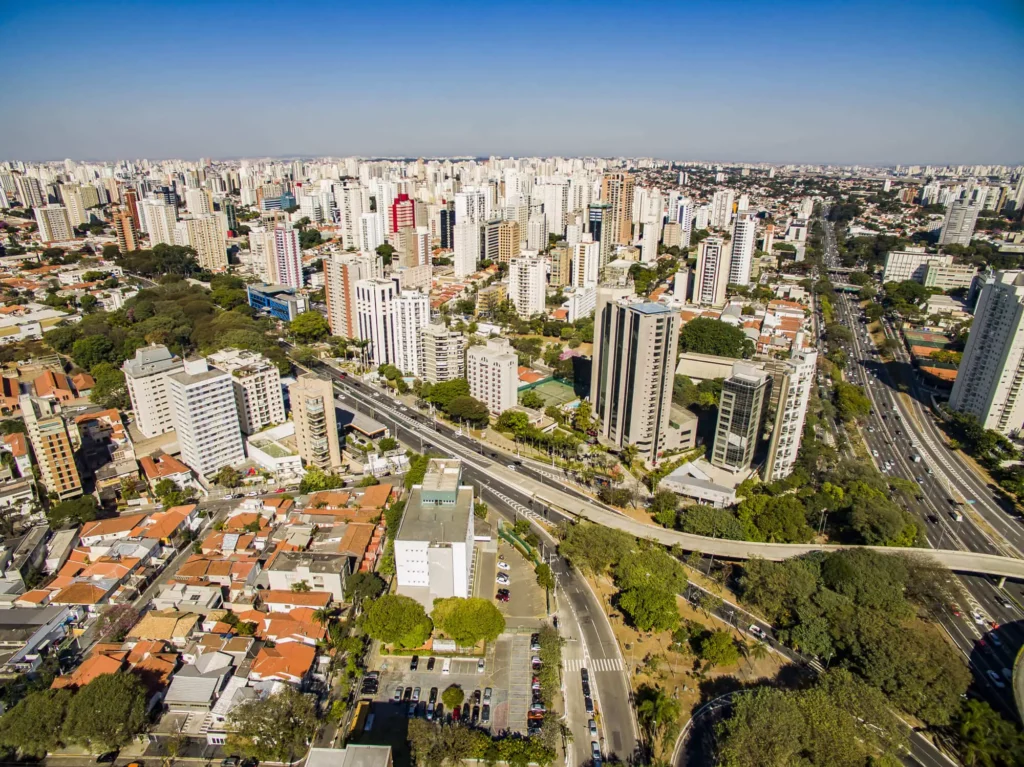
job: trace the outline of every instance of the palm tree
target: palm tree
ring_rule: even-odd
[[[768,646],[762,641],[757,641],[750,646],[749,655],[756,661],[763,660],[769,656],[770,652]]]
[[[313,612],[312,617],[315,622],[324,627],[330,622],[333,613],[326,607],[319,608]]]
[[[678,730],[678,721],[680,713],[680,705],[678,700],[668,695],[661,686],[657,687],[644,686],[638,692],[637,715],[640,723],[648,733],[652,742],[659,743],[663,752],[667,741],[673,739]]]

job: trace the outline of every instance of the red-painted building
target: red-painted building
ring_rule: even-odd
[[[408,194],[400,193],[394,200],[391,207],[391,223],[392,227],[391,231],[397,233],[403,227],[416,227],[415,214],[415,202],[409,198]]]

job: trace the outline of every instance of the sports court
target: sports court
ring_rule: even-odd
[[[545,406],[560,406],[572,401],[577,398],[572,386],[566,384],[555,380],[548,380],[537,385],[532,388],[544,401]]]

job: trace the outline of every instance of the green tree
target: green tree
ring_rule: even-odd
[[[721,321],[699,317],[686,323],[680,333],[679,343],[682,351],[736,358],[749,358],[754,353],[753,344],[746,337],[741,329]]]
[[[636,694],[636,706],[637,718],[651,740],[659,745],[661,754],[666,757],[670,753],[679,729],[679,720],[681,713],[681,706],[679,700],[668,693],[660,686],[654,687],[645,684],[640,687]]]
[[[603,575],[635,547],[635,539],[626,533],[612,528],[587,522],[582,522],[563,526],[558,533],[561,539],[559,553],[575,567],[588,574]]]
[[[102,674],[80,689],[69,702],[63,730],[64,738],[98,752],[109,751],[126,746],[146,725],[146,690],[138,676],[128,673]]]
[[[957,751],[963,763],[968,767],[996,767],[1003,764],[1009,767],[1020,764],[1020,755],[1024,753],[1024,738],[1015,725],[1002,717],[986,702],[970,699],[965,700],[952,725]]]
[[[385,437],[378,441],[378,447],[381,451],[386,452],[394,450],[399,447],[398,441],[392,437]]]
[[[474,514],[477,519],[485,520],[488,513],[488,507],[486,503],[482,501],[476,501],[474,504]]]
[[[646,587],[634,587],[623,591],[619,596],[619,606],[628,616],[637,629],[644,632],[669,630],[674,628],[679,622],[679,614],[675,594],[659,589]]]
[[[711,666],[726,666],[736,664],[739,659],[739,652],[730,632],[720,630],[711,633],[700,642],[699,649],[699,656]]]
[[[90,369],[102,362],[109,362],[113,360],[114,343],[103,335],[92,335],[75,341],[72,347],[71,354],[77,365],[85,369]]]
[[[344,479],[338,475],[330,473],[326,473],[322,470],[316,467],[308,467],[300,483],[299,493],[306,494],[327,490],[339,488],[344,486]]]
[[[62,731],[72,692],[66,689],[55,690],[46,689],[30,692],[0,718],[0,745],[15,750],[22,755],[40,759],[47,754],[63,746]]]
[[[425,392],[423,396],[426,401],[443,410],[447,410],[448,405],[457,397],[469,395],[469,385],[467,379],[453,379],[432,386],[428,389],[424,386]]]
[[[356,572],[346,578],[345,583],[345,599],[352,603],[360,604],[366,599],[375,599],[381,595],[386,588],[386,584],[378,574],[373,572]]]
[[[217,473],[214,478],[215,482],[223,487],[232,488],[237,487],[241,480],[241,476],[238,471],[230,466],[224,465]]]
[[[390,265],[395,251],[394,247],[386,243],[377,247],[375,253],[381,257],[383,266],[387,266]]]
[[[47,513],[47,518],[51,528],[58,529],[68,525],[79,525],[96,519],[97,513],[97,506],[94,496],[86,495],[78,498],[67,500],[50,507]]]
[[[429,637],[433,628],[433,624],[421,605],[409,597],[391,594],[387,594],[374,601],[364,615],[363,628],[369,636],[387,644],[392,644],[399,648],[416,648],[424,644]]]
[[[479,427],[487,426],[489,422],[489,410],[484,403],[468,395],[454,397],[448,404],[446,410],[449,416],[458,421],[463,421]]]
[[[318,725],[316,710],[313,697],[286,686],[280,691],[264,699],[258,698],[246,701],[234,708],[229,715],[227,750],[260,760],[290,763],[307,751]]]
[[[467,647],[472,646],[481,641],[492,642],[505,630],[505,619],[490,599],[453,597],[435,600],[431,616],[435,626],[461,646]]]
[[[541,409],[544,405],[544,401],[538,393],[531,388],[519,396],[519,403],[524,407],[534,409]]]
[[[840,418],[847,422],[863,420],[871,413],[871,403],[861,387],[841,381],[837,381],[833,388],[833,394],[837,411]]]
[[[297,316],[289,325],[289,331],[294,338],[301,343],[307,344],[323,340],[329,335],[330,329],[327,321],[322,314],[316,311],[307,311]]]
[[[547,591],[553,591],[556,585],[554,576],[549,565],[544,562],[536,567],[536,580],[539,586]]]
[[[109,362],[101,362],[93,367],[90,371],[95,383],[90,393],[90,400],[104,408],[123,410],[129,409],[131,405],[123,372]]]
[[[441,695],[441,699],[447,711],[449,711],[462,704],[465,699],[464,691],[458,685],[452,684],[443,691]]]

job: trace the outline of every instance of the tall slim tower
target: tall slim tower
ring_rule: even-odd
[[[780,386],[778,402],[764,477],[766,482],[781,480],[792,473],[800,447],[806,415],[815,378],[817,351],[802,348],[802,334],[797,334],[790,359],[784,363],[782,374],[777,381]]]
[[[732,375],[724,381],[722,391],[711,464],[733,471],[744,471],[750,468],[759,439],[765,408],[770,396],[771,377],[764,371],[745,363],[737,363],[733,366]]]
[[[733,230],[729,275],[729,283],[744,286],[749,285],[754,248],[754,241],[756,230],[756,224],[753,215],[742,213],[737,215]]]
[[[594,357],[590,396],[595,415],[599,420],[601,437],[619,446],[635,445],[644,459],[655,461],[665,444],[674,378],[680,320],[678,313],[663,304],[647,302],[630,295],[627,290],[599,289],[595,317]]]
[[[289,397],[295,429],[296,446],[303,463],[328,471],[342,465],[332,382],[310,373],[298,376],[297,381],[289,386]]]
[[[274,231],[274,250],[271,254],[273,282],[300,290],[303,284],[302,261],[302,254],[298,231],[290,227],[284,226],[277,226]]]
[[[952,244],[969,245],[973,234],[978,217],[984,203],[984,195],[978,194],[976,189],[968,192],[966,196],[953,202],[947,209],[946,216],[940,234],[939,245]]]
[[[721,230],[726,230],[730,223],[735,192],[730,189],[715,191],[712,201],[709,225],[713,228]]]
[[[134,251],[139,248],[139,235],[133,218],[130,211],[122,208],[114,212],[113,217],[113,221],[119,249],[122,253],[126,253]]]
[[[632,241],[632,230],[634,187],[634,178],[631,174],[622,172],[604,173],[602,181],[601,199],[612,207],[612,224],[615,243],[627,245]]]
[[[323,261],[326,305],[331,334],[350,339],[359,338],[356,305],[356,285],[359,281],[370,279],[375,276],[374,271],[375,256],[364,254],[342,253],[331,253],[326,255]]]
[[[974,415],[985,428],[996,430],[1008,436],[1016,435],[1024,426],[1024,394],[1021,390],[1024,383],[1024,271],[1002,271],[986,278],[981,289],[967,342],[948,404],[955,410]]]
[[[40,472],[40,479],[47,492],[55,494],[60,501],[82,495],[83,489],[67,427],[60,413],[60,405],[54,401],[25,394],[20,396],[20,408],[27,432]]]
[[[592,203],[588,209],[588,231],[591,235],[593,240],[600,244],[599,255],[599,269],[603,269],[612,259],[614,240],[613,208],[609,203]]]
[[[395,301],[395,366],[404,373],[408,373],[417,378],[423,379],[424,364],[420,332],[430,321],[430,301],[429,296],[417,290],[403,290]]]
[[[724,306],[726,298],[726,290],[730,271],[729,266],[729,257],[726,252],[723,240],[715,236],[709,236],[702,240],[699,245],[695,274],[693,300],[696,305]]]

